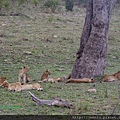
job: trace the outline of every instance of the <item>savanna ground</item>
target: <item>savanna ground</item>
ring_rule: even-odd
[[[52,14],[43,12],[39,10],[29,10],[24,12],[30,17],[18,16],[0,16],[0,76],[6,76],[9,83],[18,81],[18,73],[19,69],[25,65],[29,66],[29,76],[37,81],[39,81],[43,72],[47,69],[49,69],[51,73],[51,77],[62,77],[70,73],[72,69],[75,59],[75,54],[79,47],[79,41],[83,26],[85,17],[85,8],[79,8],[75,7],[73,12],[66,12],[63,7],[60,12]],[[95,77],[96,83],[92,83],[84,84],[85,83],[77,84],[65,84],[65,81],[58,83],[41,83],[44,89],[43,91],[39,91],[33,90],[32,91],[38,98],[43,99],[53,99],[54,96],[56,96],[67,101],[67,102],[72,103],[75,107],[74,109],[70,109],[66,108],[51,106],[36,106],[34,102],[32,101],[28,91],[24,91],[16,93],[8,91],[0,86],[0,115],[49,115],[65,115],[69,114],[74,115],[74,114],[87,115],[108,115],[112,114],[120,115],[120,93],[118,90],[120,89],[119,82],[105,83],[100,83],[102,77]],[[117,6],[113,11],[110,26],[108,46],[107,66],[106,66],[104,74],[111,74],[116,72],[120,70],[120,10]],[[98,92],[89,94],[85,92],[89,88],[94,85],[97,91]]]

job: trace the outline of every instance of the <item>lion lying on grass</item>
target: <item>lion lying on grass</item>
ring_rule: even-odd
[[[16,87],[22,84],[19,82],[9,84],[7,81],[4,81],[2,85],[4,87],[8,89],[9,91],[14,90],[15,90]]]
[[[70,79],[65,82],[68,83],[94,83],[96,81],[94,79],[84,78],[80,79],[76,79],[70,78]]]
[[[63,81],[62,80],[62,78],[49,78],[50,73],[51,74],[48,69],[43,73],[43,75],[41,77],[41,81],[38,82],[53,82],[54,83]]]
[[[62,78],[48,78],[41,81],[44,82],[50,82],[55,83],[63,81],[62,80]]]
[[[14,91],[17,92],[25,90],[33,90],[34,89],[39,90],[43,90],[43,88],[39,83],[29,84],[21,85],[21,83],[19,82],[9,84],[6,80],[5,83],[4,81],[2,86],[6,88],[10,91]]]
[[[118,80],[118,78],[112,75],[105,75],[103,79],[101,80],[104,82],[112,82]]]
[[[112,75],[118,78],[119,81],[120,79],[120,71],[119,71],[116,73]]]
[[[104,82],[112,82],[118,80],[120,80],[120,71],[117,71],[119,72],[112,74],[114,75],[105,75],[102,80]]]
[[[42,91],[43,90],[42,86],[38,83],[33,83],[35,84],[27,84],[18,86],[15,88],[15,92],[17,92],[25,90],[30,90],[35,89],[39,91]]]

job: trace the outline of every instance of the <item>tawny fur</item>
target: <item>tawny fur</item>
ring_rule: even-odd
[[[28,75],[28,74],[25,75],[27,76],[26,83],[31,82],[36,80],[32,80]]]
[[[62,82],[62,78],[48,78],[41,81],[44,82],[54,82],[52,83]]]
[[[39,91],[43,90],[43,87],[38,83],[34,83],[33,86],[33,88],[39,90],[37,91],[41,90]]]
[[[19,71],[18,80],[19,78],[19,82],[24,84],[31,81],[33,80],[28,76],[27,72],[29,71],[29,70],[27,66],[25,66]]]
[[[6,88],[10,91],[13,90],[14,91],[16,87],[21,85],[21,83],[20,82],[12,83],[9,84],[7,81],[4,81],[2,86]]]
[[[112,75],[105,75],[103,79],[101,80],[104,82],[112,82],[118,80],[118,78]]]
[[[68,83],[94,83],[95,81],[95,80],[87,78],[77,79],[70,78],[70,79],[65,82]]]
[[[48,79],[48,76],[51,74],[48,70],[48,68],[43,74],[41,77],[41,81],[42,80]]]
[[[114,76],[119,79],[117,80],[120,80],[120,71],[119,71],[116,73],[112,75]]]
[[[43,90],[43,88],[39,83],[35,83],[33,84],[27,84],[18,86],[15,88],[15,92],[17,92],[25,90],[33,90],[34,89],[39,90]]]
[[[6,81],[6,77],[1,77],[0,80],[0,86],[2,86],[3,82]]]
[[[2,85],[4,87],[8,89],[9,91],[13,91],[18,92],[24,90],[33,90],[34,89],[39,90],[43,90],[42,86],[38,83],[30,84],[21,85],[21,83],[20,82],[12,83],[9,84],[7,81],[4,81]]]

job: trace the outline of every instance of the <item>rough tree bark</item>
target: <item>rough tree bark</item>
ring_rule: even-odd
[[[86,16],[84,25],[83,30],[80,41],[80,47],[76,54],[77,57],[74,63],[73,69],[71,75],[72,78],[85,78],[83,77],[92,78],[98,75],[102,75],[105,67],[105,61],[107,54],[108,35],[109,27],[111,12],[113,6],[116,0],[89,0],[87,6]]]

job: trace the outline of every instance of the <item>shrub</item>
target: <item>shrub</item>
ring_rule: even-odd
[[[38,3],[38,0],[32,0],[33,3],[36,7]]]
[[[0,0],[0,9],[4,7],[7,8],[8,8],[9,4],[10,3],[6,0]]]
[[[55,11],[59,3],[58,0],[49,0],[45,2],[44,6],[51,9],[52,12],[56,12]]]
[[[73,10],[73,4],[74,6],[73,0],[66,0],[66,7],[65,5],[66,9],[66,10],[71,11]]]

